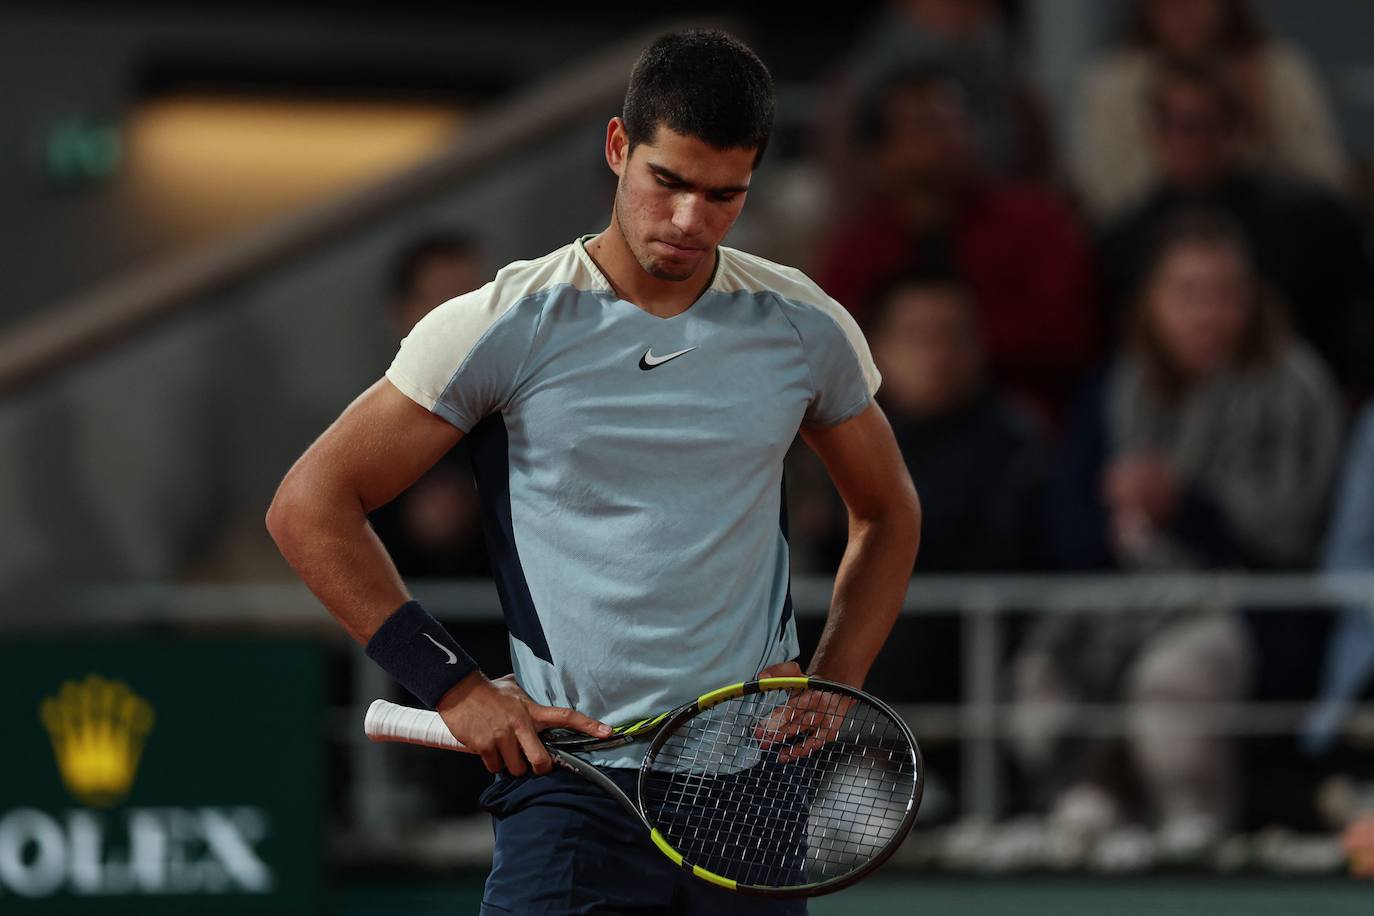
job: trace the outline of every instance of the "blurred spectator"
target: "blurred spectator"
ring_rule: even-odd
[[[900,274],[885,285],[869,315],[867,334],[884,381],[879,395],[921,499],[924,532],[917,571],[1019,570],[1032,565],[1032,517],[1038,461],[1038,446],[1035,425],[988,384],[983,373],[984,355],[972,293],[960,279],[948,274],[917,272]]]
[[[857,108],[895,73],[918,68],[937,67],[956,76],[967,92],[972,144],[988,168],[1003,175],[1045,178],[1050,160],[1048,133],[1042,105],[1021,76],[998,4],[987,0],[889,0],[868,23],[827,89],[818,126],[819,148],[833,182],[835,209],[842,210],[854,199],[853,187],[862,174],[850,130]]]
[[[371,524],[404,578],[487,576],[489,567],[481,536],[477,496],[464,444],[460,443],[403,493],[368,515]],[[418,320],[440,303],[481,287],[485,273],[477,246],[469,236],[457,233],[436,233],[419,238],[404,248],[395,259],[390,276],[388,315],[399,339],[405,337]]]
[[[1102,250],[1111,303],[1118,306],[1140,281],[1151,240],[1178,209],[1202,205],[1223,210],[1241,225],[1262,279],[1277,289],[1291,310],[1292,323],[1315,346],[1343,382],[1353,386],[1370,378],[1371,294],[1374,290],[1363,230],[1355,213],[1326,190],[1264,176],[1245,163],[1241,141],[1242,107],[1237,97],[1215,69],[1196,64],[1172,63],[1161,68],[1151,90],[1151,138],[1162,168],[1158,185],[1138,208],[1114,223],[1104,235]]]
[[[1339,400],[1326,368],[1304,342],[1289,336],[1281,310],[1260,284],[1240,228],[1218,212],[1190,211],[1177,213],[1161,234],[1136,304],[1127,347],[1079,405],[1066,447],[1051,539],[1062,565],[1072,568],[1288,567],[1309,564],[1337,457],[1341,424]]]
[[[1095,339],[1089,246],[1067,205],[1041,187],[995,179],[979,165],[970,134],[967,94],[947,72],[927,69],[898,72],[867,99],[857,125],[878,183],[861,214],[844,226],[821,252],[816,274],[822,286],[861,320],[882,279],[910,265],[948,269],[966,278],[975,298],[992,379],[1031,399],[1051,416],[1092,355]]]
[[[1320,753],[1329,749],[1336,737],[1350,703],[1374,693],[1374,609],[1366,604],[1350,607],[1342,613],[1329,645],[1319,701],[1304,730],[1303,743],[1310,753]],[[1325,547],[1324,568],[1333,571],[1374,571],[1374,404],[1364,410],[1353,435],[1334,506],[1334,516]]]
[[[1281,174],[1343,192],[1348,186],[1347,166],[1326,94],[1305,56],[1294,45],[1265,31],[1246,0],[1137,0],[1125,45],[1097,62],[1085,77],[1076,110],[1078,118],[1070,161],[1074,180],[1087,208],[1098,218],[1107,219],[1138,203],[1156,183],[1161,166],[1150,154],[1148,90],[1162,61],[1173,57],[1216,64],[1235,91],[1239,103],[1236,144],[1246,161]]]
[[[1116,568],[1131,570],[1291,567],[1310,561],[1339,451],[1341,421],[1336,390],[1324,367],[1305,344],[1286,335],[1280,311],[1261,293],[1240,230],[1218,213],[1179,214],[1160,241],[1136,307],[1129,345],[1090,387],[1076,409],[1052,487],[1047,541],[1060,566],[1075,569]],[[1239,615],[1226,608],[1194,608],[1113,616],[1057,616],[1037,626],[1015,666],[1016,693],[1023,706],[1017,747],[1025,764],[1047,776],[1106,783],[1102,758],[1078,747],[1066,760],[1055,738],[1068,721],[1046,713],[1056,702],[1125,699],[1129,752],[1166,837],[1214,840],[1232,816],[1235,798],[1232,747],[1195,720],[1191,704],[1235,702],[1248,686],[1252,651]]]
[[[874,299],[864,330],[884,380],[878,396],[921,498],[924,534],[915,572],[1011,571],[1034,567],[1035,511],[1041,460],[1037,431],[1031,417],[1001,395],[984,374],[984,352],[971,291],[963,279],[942,270],[910,269],[886,279]],[[790,496],[793,569],[833,575],[845,548],[846,512],[819,464],[799,453],[789,456],[788,481]]]
[[[460,232],[433,232],[418,237],[405,246],[396,256],[391,266],[388,282],[389,302],[388,315],[399,340],[404,338],[419,320],[440,303],[481,287],[487,275],[478,245],[471,236]]]

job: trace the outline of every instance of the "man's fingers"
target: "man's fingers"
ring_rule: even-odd
[[[597,737],[609,737],[613,731],[612,727],[569,708],[546,706],[532,704],[529,708],[532,719],[539,730],[547,728],[562,728],[580,732]]]
[[[523,776],[527,769],[526,759],[521,749],[520,743],[514,734],[507,732],[499,737],[497,741],[506,770],[513,776]]]
[[[789,661],[767,667],[760,672],[756,679],[779,677],[798,677],[802,676],[802,671],[798,663],[794,661]]]
[[[833,738],[833,730],[828,729],[818,730],[813,726],[797,726],[788,735],[776,739],[763,749],[767,749],[776,744],[781,745],[778,751],[780,762],[786,762],[808,754],[813,750],[823,745]],[[791,740],[800,736],[805,736],[805,740]]]
[[[804,733],[812,736],[805,741],[779,752],[779,759],[785,761],[805,755],[799,752],[805,746],[806,754],[834,739],[843,725],[845,717],[855,703],[852,699],[809,691],[795,696],[760,721],[755,727],[754,736],[764,751]]]
[[[757,723],[754,730],[754,736],[765,750],[771,747],[775,743],[783,740],[797,733],[795,708],[788,703],[775,708],[772,712]]]
[[[793,696],[776,708],[760,722],[755,731],[755,737],[764,738],[763,732],[770,732],[774,741],[797,734],[807,726],[809,713],[818,703],[819,695],[812,691],[807,691]]]
[[[524,728],[518,728],[515,733],[521,749],[524,755],[528,760],[534,773],[538,775],[545,775],[553,769],[553,762],[547,750],[532,730]]]
[[[821,735],[816,735],[797,745],[786,747],[779,752],[777,760],[781,763],[788,763],[808,757],[814,751],[824,746],[828,739]]]
[[[496,774],[502,771],[502,758],[499,750],[495,747],[492,748],[479,754],[486,768],[490,773]]]

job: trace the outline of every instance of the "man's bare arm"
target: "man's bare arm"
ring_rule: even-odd
[[[267,514],[267,527],[286,560],[355,640],[365,645],[386,619],[410,597],[394,564],[368,522],[367,514],[405,490],[459,441],[463,433],[410,399],[383,378],[362,393],[298,459],[281,483]],[[552,761],[536,735],[544,727],[564,727],[604,736],[610,728],[574,710],[533,703],[511,676],[490,681],[478,670],[463,678],[443,695],[437,707],[454,736],[479,754],[491,773],[505,768],[515,775],[524,774],[527,760],[537,774],[551,771]]]
[[[919,544],[921,520],[920,503],[888,422],[875,402],[860,414],[833,427],[808,426],[800,431],[805,442],[822,460],[848,509],[849,527],[847,547],[839,567],[827,622],[809,669],[816,675],[860,687],[889,633],[904,600]]]
[[[381,378],[349,405],[293,465],[278,488],[267,515],[267,527],[288,563],[355,640],[364,645],[387,617],[409,597],[396,568],[368,522],[366,514],[396,498],[462,438],[461,431],[408,398],[387,381]]]

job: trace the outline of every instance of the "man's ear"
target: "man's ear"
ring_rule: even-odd
[[[605,154],[608,164],[614,173],[618,176],[622,175],[629,156],[629,149],[628,136],[623,120],[617,116],[612,118],[608,125]]]

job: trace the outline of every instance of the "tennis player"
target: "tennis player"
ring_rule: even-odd
[[[771,74],[747,45],[716,29],[665,34],[645,50],[632,71],[622,113],[608,122],[604,156],[618,180],[609,226],[535,259],[508,264],[484,287],[440,304],[412,329],[386,373],[343,412],[287,473],[268,513],[267,525],[287,561],[372,658],[432,709],[498,778],[481,798],[494,820],[496,847],[482,913],[805,913],[802,901],[762,901],[732,894],[688,876],[649,844],[640,825],[595,786],[553,766],[536,733],[551,726],[609,735],[609,726],[668,709],[722,684],[800,672],[790,591],[782,459],[798,432],[823,461],[850,511],[849,541],[811,674],[859,686],[889,632],[904,596],[919,540],[919,503],[886,419],[872,397],[880,382],[866,343],[849,313],[800,271],[720,244],[739,215],[770,136],[775,103]],[[514,675],[488,680],[445,629],[409,595],[365,515],[394,498],[466,435],[473,457],[487,542],[509,632]],[[642,750],[604,751],[596,762],[631,793]]]

